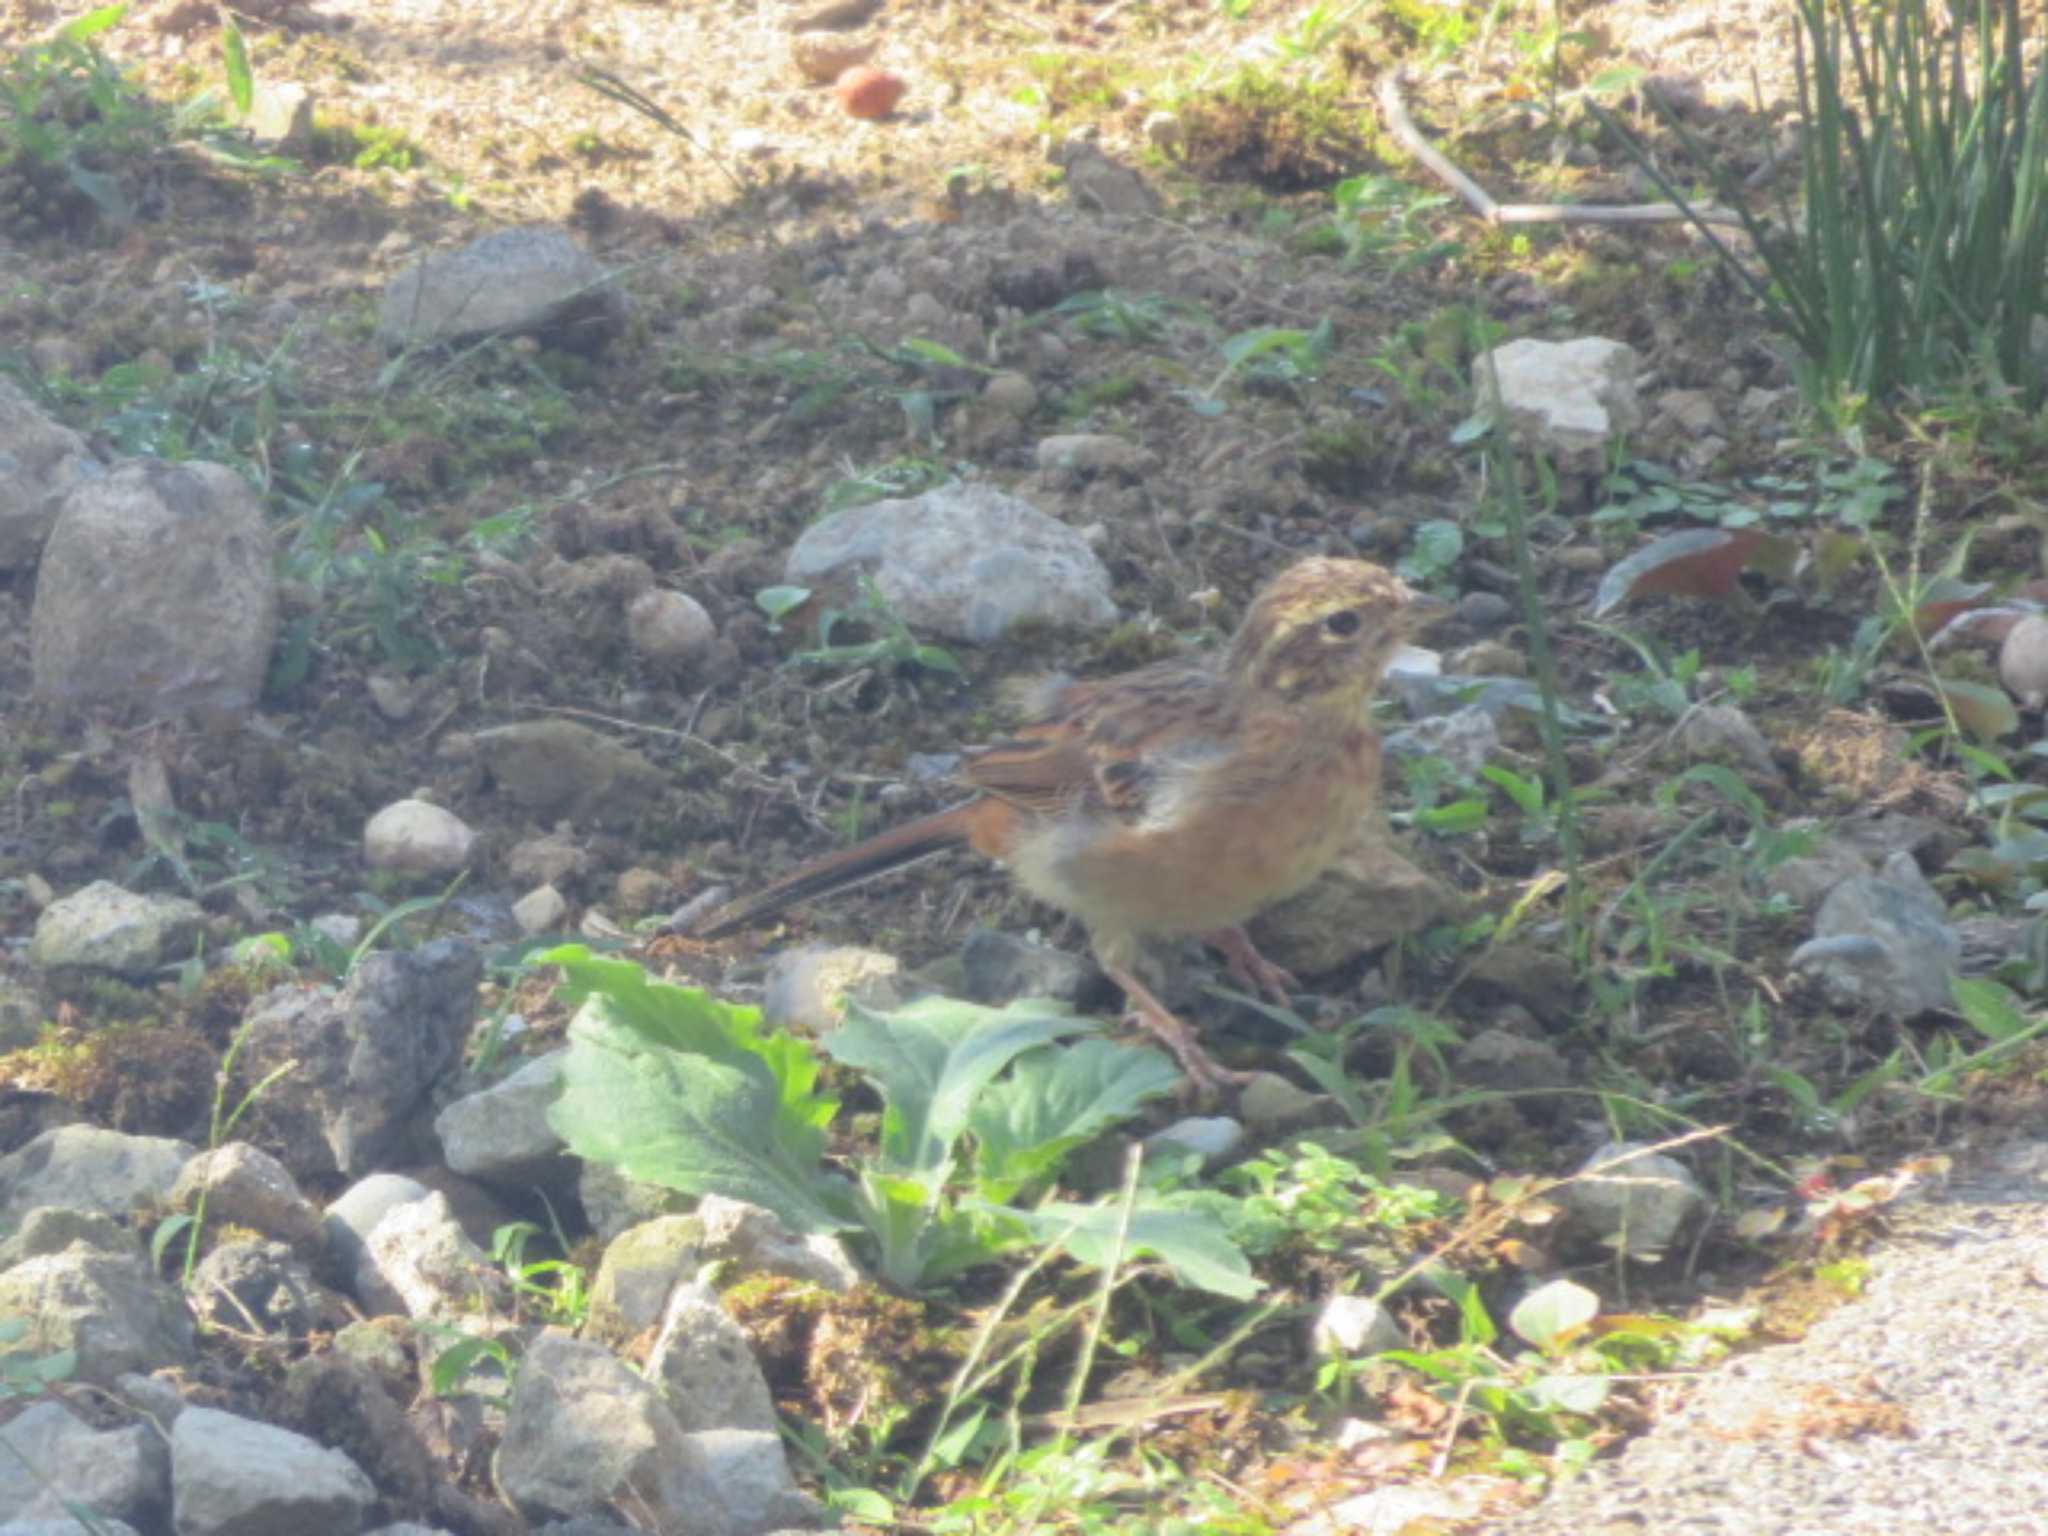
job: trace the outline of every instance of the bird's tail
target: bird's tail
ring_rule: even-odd
[[[974,835],[970,813],[982,802],[970,801],[901,825],[854,845],[806,863],[769,885],[714,912],[692,929],[696,938],[716,938],[803,901],[841,891],[946,850],[968,844]]]

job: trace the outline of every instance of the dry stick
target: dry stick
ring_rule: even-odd
[[[1389,72],[1380,82],[1377,96],[1391,136],[1419,162],[1453,190],[1485,221],[1494,225],[1541,223],[1590,224],[1630,224],[1672,222],[1688,219],[1688,211],[1671,202],[1624,205],[1570,204],[1501,204],[1430,144],[1410,118],[1401,93],[1398,72]],[[1739,214],[1709,205],[1690,214],[1703,222],[1740,225]]]

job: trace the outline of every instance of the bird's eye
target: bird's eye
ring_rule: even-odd
[[[1324,626],[1331,634],[1341,637],[1348,637],[1357,633],[1361,626],[1361,619],[1358,613],[1352,610],[1340,610],[1327,616],[1324,621]]]

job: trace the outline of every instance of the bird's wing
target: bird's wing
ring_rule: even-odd
[[[1065,683],[1045,702],[1047,713],[1006,740],[974,751],[964,773],[974,787],[1040,815],[1076,810],[1108,814],[1132,824],[1157,818],[1162,797],[1172,797],[1192,767],[1219,754],[1228,731],[1229,698],[1217,675],[1205,665],[1175,659],[1109,679]]]

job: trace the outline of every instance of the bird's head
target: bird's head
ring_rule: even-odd
[[[1279,573],[1255,597],[1229,647],[1224,665],[1230,678],[1260,693],[1300,703],[1321,699],[1360,702],[1376,688],[1389,661],[1415,631],[1447,612],[1441,599],[1414,591],[1387,569],[1361,560],[1319,557],[1303,560]]]

